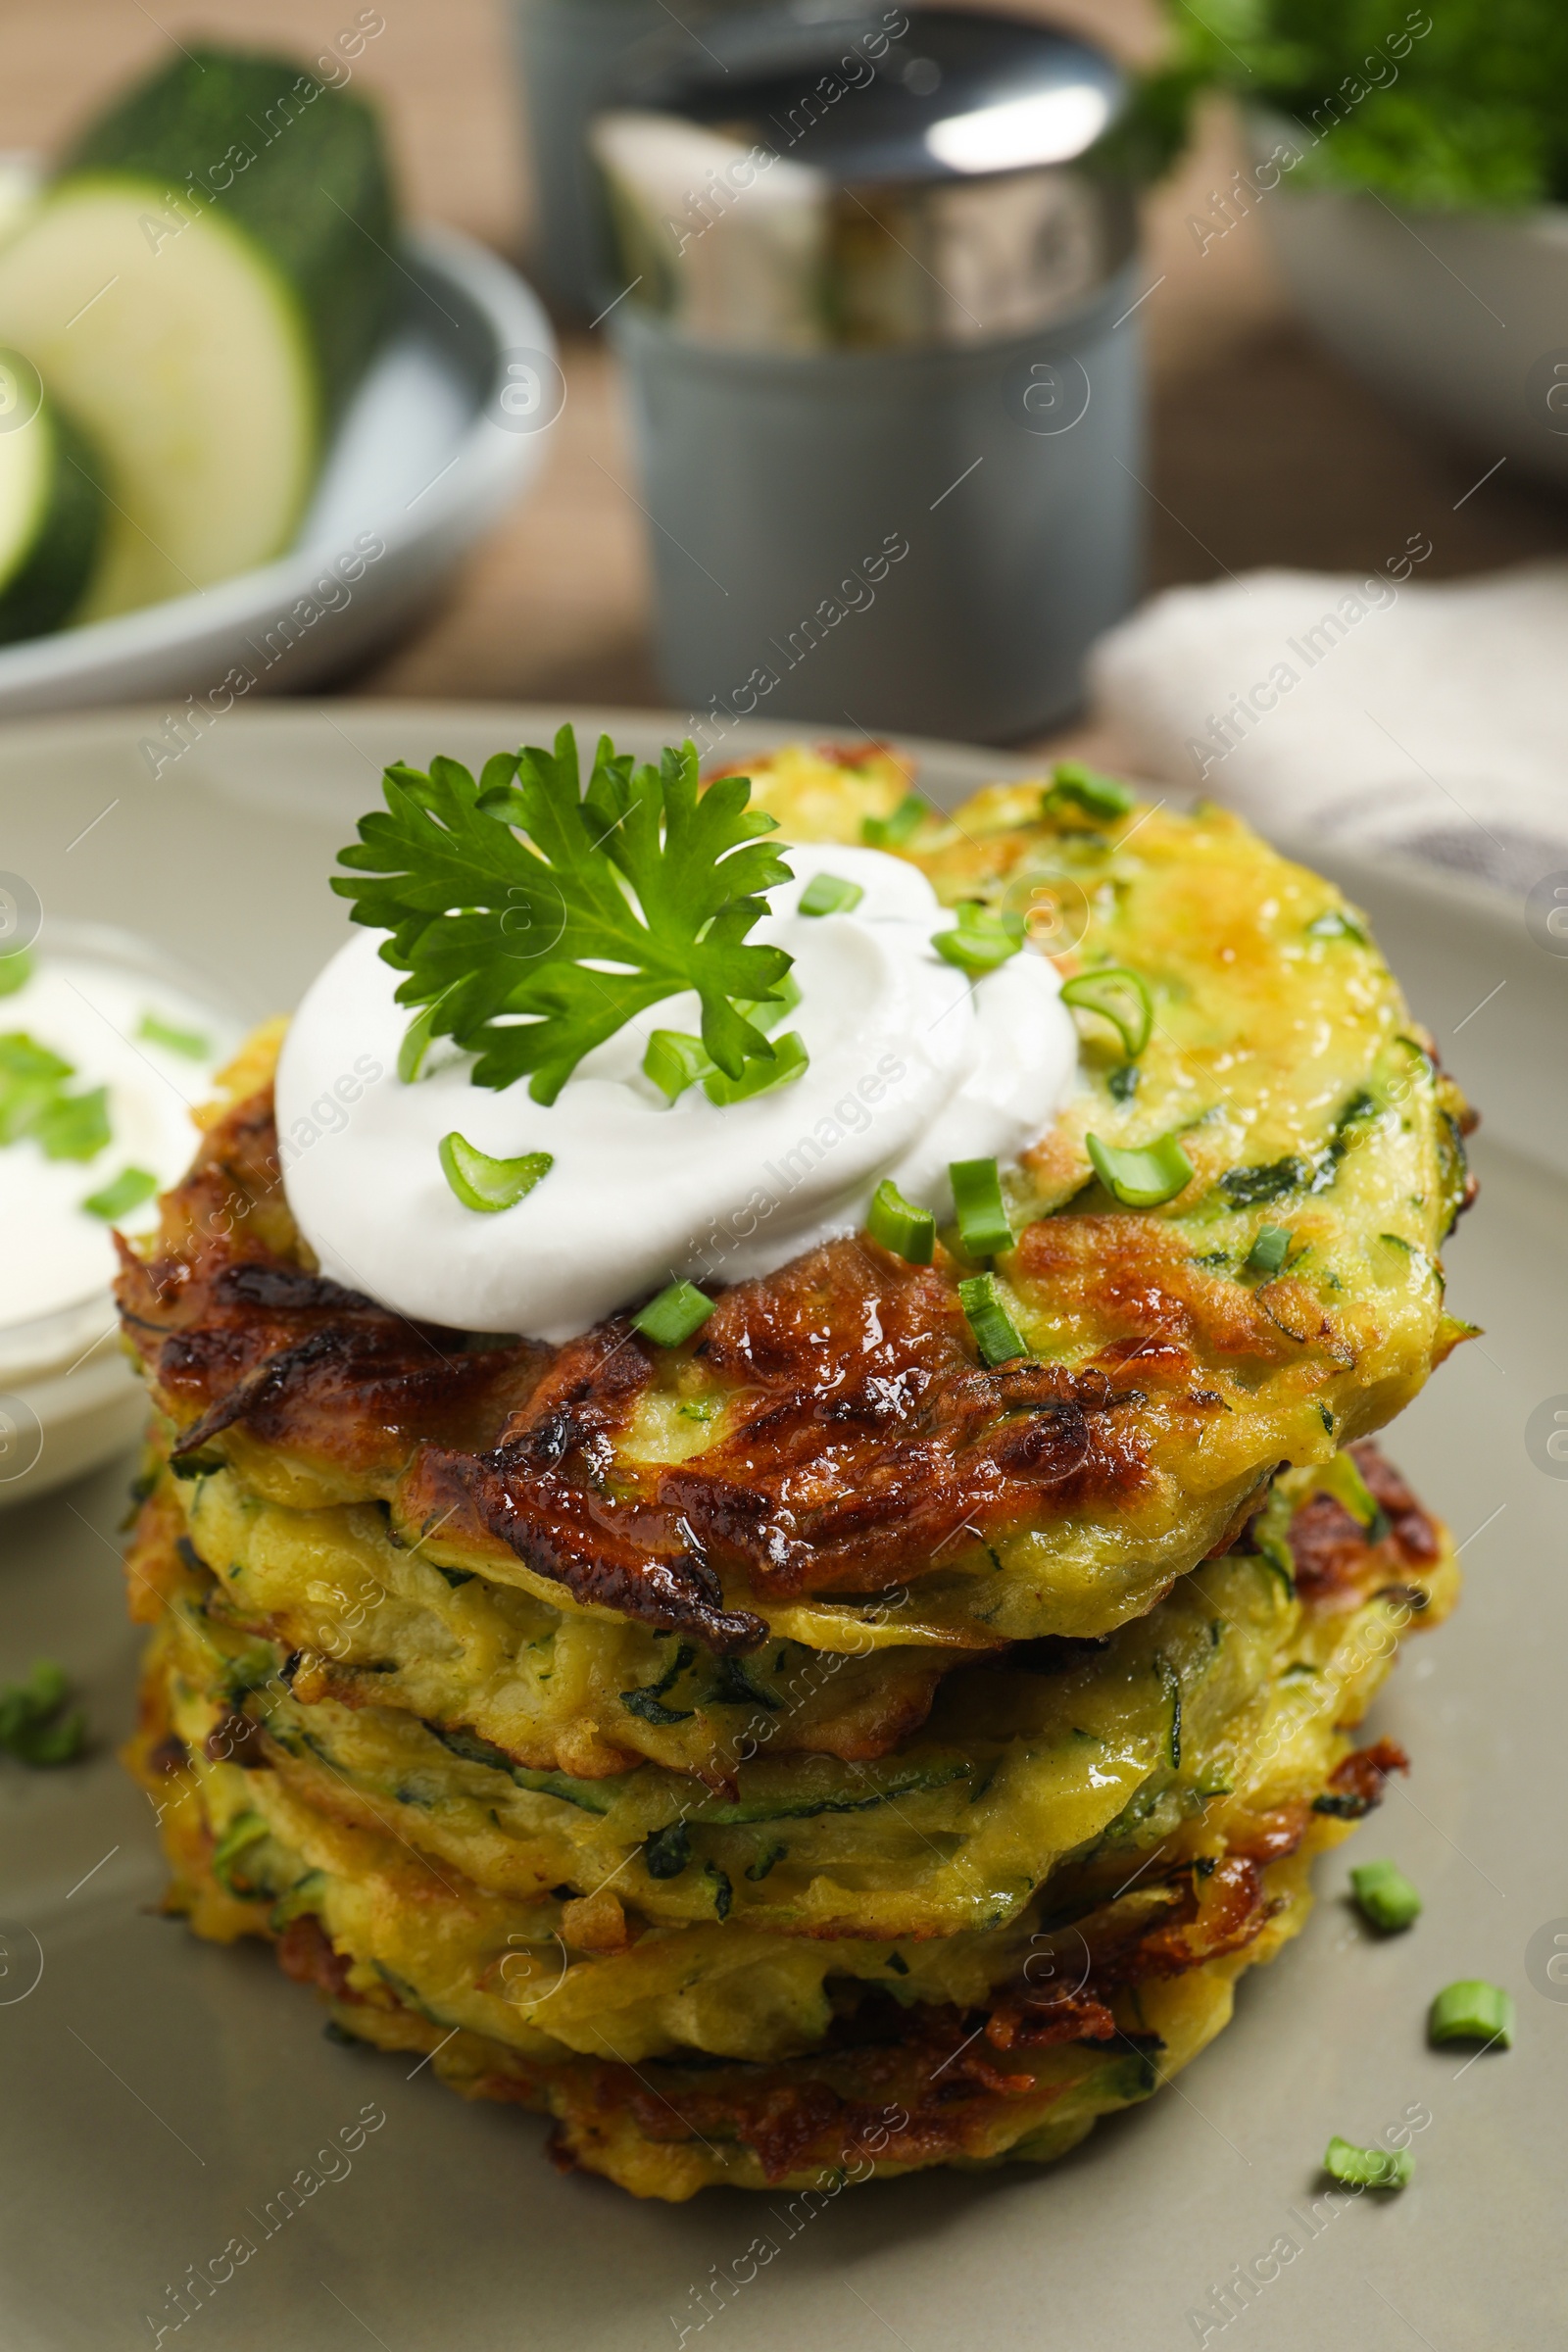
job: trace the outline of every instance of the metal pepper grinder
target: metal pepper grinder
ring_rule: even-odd
[[[1113,160],[1126,87],[1111,61],[1077,38],[1013,18],[939,9],[830,17],[802,0],[707,22],[702,46],[648,50],[590,134],[615,228],[624,290],[610,319],[627,373],[657,590],[659,657],[666,690],[712,736],[743,715],[1004,742],[1047,728],[1076,707],[1085,648],[1134,601],[1139,567],[1142,392],[1135,190]]]

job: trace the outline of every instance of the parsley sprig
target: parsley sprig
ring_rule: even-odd
[[[421,1008],[429,1031],[477,1055],[473,1081],[500,1090],[528,1075],[530,1096],[548,1105],[585,1055],[655,1003],[690,990],[702,1001],[702,1042],[714,1065],[734,1080],[777,1049],[741,1007],[770,1004],[793,960],[783,950],[744,943],[766,908],[765,892],[792,877],[781,858],[759,840],[776,821],[749,806],[750,779],[723,776],[700,793],[694,746],[666,749],[657,770],[600,740],[586,792],[582,788],[572,728],[560,730],[553,754],[537,747],[489,759],[477,780],[458,762],[437,757],[427,775],[398,762],[384,771],[385,808],[364,816],[331,887],[354,902],[353,920],[389,933],[380,955],[406,974],[397,1002]]]

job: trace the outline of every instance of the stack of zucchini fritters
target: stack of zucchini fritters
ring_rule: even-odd
[[[269,1089],[275,1032],[248,1048],[145,1261],[126,1250],[121,1302],[154,1399],[153,1453],[129,1563],[133,1607],[153,1628],[134,1766],[156,1800],[175,1880],[171,1900],[203,1936],[270,1937],[286,1970],[326,1995],[334,2032],[420,2054],[457,2089],[550,2111],[558,2155],[652,2197],[1055,2155],[1186,2063],[1229,2018],[1235,1979],[1301,1926],[1312,1856],[1348,1834],[1403,1757],[1350,1738],[1405,1629],[1438,1621],[1456,1588],[1447,1540],[1365,1439],[1399,1410],[1465,1329],[1445,1314],[1437,1250],[1465,1196],[1460,1103],[1354,912],[1219,810],[1116,814],[1035,785],[1004,785],[902,842],[944,899],[1048,910],[1063,971],[1131,965],[1153,994],[1154,1029],[1134,1061],[1107,1021],[1082,1011],[1082,1092],[1005,1182],[1016,1245],[994,1271],[1027,1354],[988,1367],[960,1309],[957,1233],[917,1267],[858,1234],[726,1291],[693,1341],[660,1348],[619,1316],[561,1348],[419,1328],[317,1275],[286,1209]],[[751,767],[756,797],[796,839],[859,841],[908,791],[893,760],[792,751]],[[1127,1208],[1095,1179],[1084,1138],[1129,1147],[1179,1129],[1195,1177],[1158,1209]]]

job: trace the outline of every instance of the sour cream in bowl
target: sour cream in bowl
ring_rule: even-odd
[[[145,1415],[144,1396],[122,1351],[110,1287],[116,1268],[113,1230],[136,1236],[157,1224],[156,1195],[183,1173],[193,1151],[192,1109],[211,1094],[214,1071],[231,1054],[240,1030],[232,1009],[146,943],[108,928],[49,922],[38,946],[0,959],[0,1507],[34,1496],[83,1473],[133,1441]]]

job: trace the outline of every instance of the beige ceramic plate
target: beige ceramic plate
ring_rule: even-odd
[[[814,2211],[720,2191],[680,2209],[637,2205],[599,2181],[554,2175],[536,2119],[464,2107],[424,2073],[322,2041],[318,2011],[259,1951],[218,1952],[148,1912],[161,1881],[149,1807],[108,1752],[129,1725],[135,1642],[123,1621],[117,1559],[122,1466],[0,1521],[0,1680],[52,1653],[84,1688],[97,1743],[91,1762],[47,1776],[0,1763],[0,2117],[7,2193],[0,2205],[2,2352],[103,2352],[120,2345],[406,2352],[842,2352],[902,2344],[909,2352],[1149,2352],[1200,2342],[1314,2352],[1329,2344],[1523,2352],[1562,2342],[1561,2175],[1568,2076],[1568,1881],[1562,1873],[1565,1749],[1561,1661],[1568,1646],[1568,1466],[1549,1446],[1568,1405],[1568,1156],[1561,1128],[1562,963],[1532,946],[1518,912],[1394,877],[1349,875],[1460,1076],[1501,1115],[1477,1153],[1484,1200],[1451,1248],[1451,1302],[1486,1325],[1401,1423],[1393,1450],[1463,1540],[1469,1590],[1453,1624],[1414,1644],[1373,1721],[1414,1755],[1413,1779],[1319,1876],[1320,1909],[1300,1941],[1244,1984],[1236,2024],[1177,2085],[1045,2172],[930,2176],[843,2194]],[[135,713],[0,735],[0,865],[28,876],[52,914],[140,929],[261,1012],[289,1004],[343,930],[325,874],[390,756],[474,758],[553,726],[559,713],[326,704],[233,715],[154,784],[138,757]],[[1416,2180],[1399,2198],[1324,2205],[1317,2161],[1331,2132],[1368,2142],[1414,2108]],[[1422,2021],[1432,1992],[1457,1976],[1492,1977],[1518,1996],[1518,2044],[1511,2053],[1428,2050]],[[1394,1854],[1422,1886],[1427,1912],[1408,1936],[1377,1942],[1343,1901],[1348,1858]],[[932,747],[922,782],[944,798],[1008,763]],[[622,742],[657,748],[659,718],[620,717]],[[779,2249],[760,2265],[746,2250],[760,2232]],[[1233,2319],[1211,2300],[1231,2280]]]

